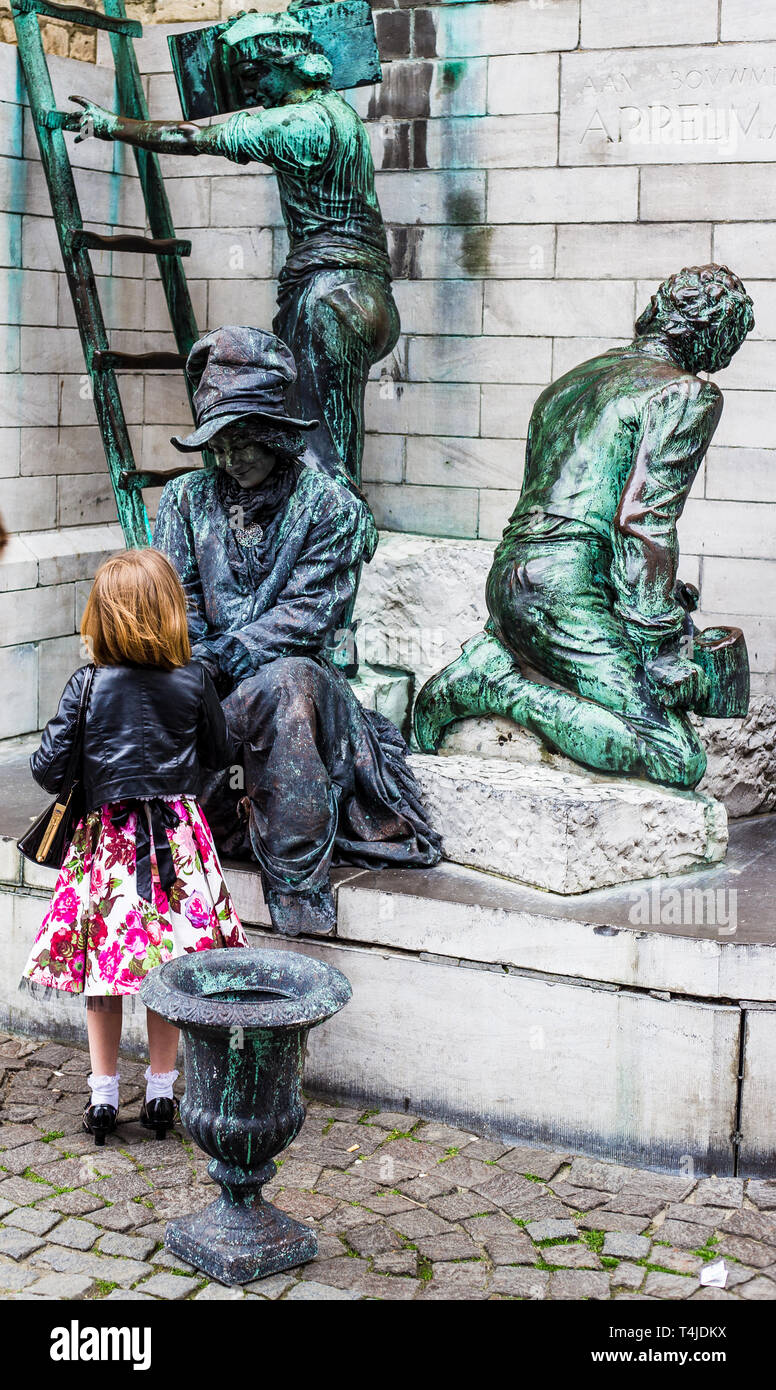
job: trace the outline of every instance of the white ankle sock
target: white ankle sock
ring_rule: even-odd
[[[173,1098],[173,1085],[179,1074],[177,1070],[156,1074],[152,1072],[149,1065],[144,1074],[146,1082],[146,1102],[162,1098]]]
[[[91,1105],[109,1105],[117,1109],[119,1105],[119,1073],[112,1076],[92,1074],[87,1077],[91,1092]]]

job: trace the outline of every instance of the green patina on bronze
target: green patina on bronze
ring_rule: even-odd
[[[240,948],[187,954],[148,974],[141,988],[143,1002],[182,1030],[185,1041],[185,1089],[180,1116],[190,1136],[212,1159],[207,1170],[222,1191],[206,1208],[168,1224],[164,1240],[169,1251],[227,1285],[243,1284],[306,1262],[317,1254],[316,1232],[265,1201],[261,1190],[276,1174],[275,1158],[294,1140],[305,1120],[302,1079],[308,1033],[344,1007],[352,992],[348,981],[338,970],[299,953]]]
[[[275,170],[290,247],[279,282],[278,309],[272,328],[292,349],[300,373],[288,401],[297,416],[322,420],[311,450],[317,466],[359,492],[364,438],[364,395],[370,368],[396,345],[400,322],[393,296],[385,230],[374,186],[374,169],[368,136],[359,116],[332,86],[332,63],[313,34],[327,24],[329,50],[337,45],[341,75],[363,63],[363,0],[343,4],[298,6],[293,14],[248,14],[204,32],[218,57],[196,69],[220,75],[211,82],[210,98],[222,110],[241,108],[223,122],[204,129],[187,122],[147,121],[115,115],[85,101],[81,127],[99,138],[125,141],[143,152],[222,155],[238,163],[264,162]],[[198,78],[178,62],[184,105],[190,106]],[[341,27],[335,44],[332,27],[335,14]]]
[[[106,237],[85,231],[64,133],[79,127],[81,117],[58,111],[39,30],[39,16],[67,19],[107,30],[113,50],[120,104],[127,115],[143,120],[149,115],[132,41],[142,33],[141,25],[127,19],[123,0],[105,0],[105,14],[37,0],[18,0],[12,7],[20,58],[64,264],[92,390],[94,404],[115,495],[118,516],[128,546],[145,546],[151,539],[141,488],[150,479],[136,470],[116,372],[119,367],[138,370],[180,366],[198,334],[181,260],[191,246],[177,239],[156,155],[138,149],[136,159],[151,232],[151,238]],[[179,354],[132,354],[111,352],[89,251],[109,248],[117,252],[139,250],[156,255]]]
[[[634,342],[583,363],[549,386],[536,401],[529,427],[521,496],[496,551],[485,591],[490,617],[485,632],[464,645],[462,656],[426,684],[418,699],[414,722],[419,743],[427,752],[436,748],[448,723],[472,714],[505,714],[538,735],[551,747],[594,769],[634,775],[682,787],[695,787],[705,771],[705,755],[688,711],[730,717],[746,713],[749,688],[746,647],[739,629],[695,630],[691,615],[698,597],[691,586],[677,583],[679,553],[676,524],[722,413],[722,392],[697,374],[725,368],[754,323],[751,302],[739,280],[723,267],[688,268],[664,282],[637,323]]]
[[[243,93],[233,74],[230,50],[239,47],[242,58],[260,61],[263,56],[262,41],[254,42],[256,32],[265,33],[267,23],[275,24],[279,52],[282,42],[283,16],[263,16],[251,12],[223,23],[169,36],[168,43],[183,113],[187,120],[196,120],[241,109]],[[317,0],[292,0],[287,12],[309,32],[315,50],[323,54],[331,66],[331,87],[345,89],[381,81],[382,73],[370,6],[366,0],[336,0],[332,3],[321,3]]]

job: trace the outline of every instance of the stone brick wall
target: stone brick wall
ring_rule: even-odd
[[[369,124],[404,329],[396,353],[376,370],[368,392],[365,480],[379,522],[384,529],[492,542],[501,532],[520,487],[525,430],[532,403],[546,382],[603,346],[628,340],[634,318],[659,279],[684,264],[723,259],[744,277],[754,298],[758,328],[720,381],[727,397],[723,421],[682,520],[683,576],[700,585],[704,622],[732,621],[745,628],[758,689],[772,683],[776,648],[776,473],[774,467],[776,304],[773,178],[776,153],[776,14],[770,0],[652,0],[638,5],[606,0],[452,0],[441,4],[374,7],[385,73],[383,85],[349,94]],[[47,716],[78,650],[73,634],[86,583],[100,554],[118,544],[111,498],[31,129],[25,119],[12,49],[0,44],[0,273],[8,287],[0,404],[0,506],[17,537],[0,572],[0,688],[22,691],[0,709],[0,735],[25,732]],[[215,160],[170,158],[164,164],[178,231],[194,240],[188,268],[199,323],[204,330],[231,319],[269,324],[285,239],[272,175]],[[115,341],[137,348],[169,345],[164,303],[152,270],[138,257],[97,258]],[[76,147],[84,211],[100,228],[140,226],[143,214],[133,165],[122,152],[94,142]],[[182,383],[167,374],[124,380],[138,457],[174,462],[168,437],[189,419]],[[178,108],[163,29],[150,28],[138,45],[153,115],[174,115]],[[63,58],[53,61],[60,98],[79,90],[112,103],[107,43],[99,39],[95,66]],[[187,26],[228,11],[213,4],[145,7],[139,17]]]

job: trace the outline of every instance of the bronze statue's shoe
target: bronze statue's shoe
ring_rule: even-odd
[[[310,893],[283,891],[274,887],[265,887],[265,894],[274,931],[286,936],[308,935],[327,936],[333,933],[337,922],[336,909],[331,891],[328,886],[323,889]]]
[[[514,657],[495,635],[485,631],[465,642],[461,655],[425,684],[418,695],[414,713],[415,734],[422,752],[436,752],[446,727],[457,719],[492,713],[506,713],[516,694],[514,687],[507,698],[497,684],[507,676],[511,685],[525,685]]]

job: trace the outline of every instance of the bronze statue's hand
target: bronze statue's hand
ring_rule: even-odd
[[[693,708],[708,694],[709,686],[708,676],[695,663],[677,653],[659,657],[646,667],[655,687],[657,697],[660,703],[669,708]]]
[[[114,114],[85,98],[77,95],[70,95],[69,100],[83,107],[78,134],[75,143],[80,142],[90,137],[109,140],[114,136],[117,118]]]

